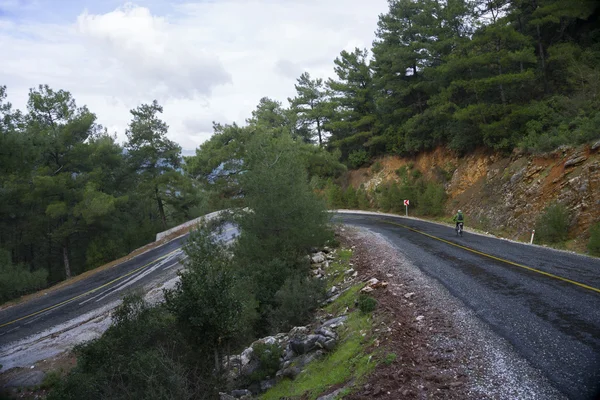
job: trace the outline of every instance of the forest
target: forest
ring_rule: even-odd
[[[372,48],[341,52],[332,64],[336,77],[325,80],[303,72],[295,84],[296,95],[285,104],[265,96],[244,125],[214,123],[214,135],[197,149],[194,156],[182,157],[180,145],[168,139],[168,125],[159,118],[163,108],[155,101],[133,109],[124,144],[100,125],[92,111],[76,103],[71,93],[44,85],[31,89],[26,111],[15,110],[8,101],[7,88],[0,85],[0,302],[53,284],[120,257],[153,240],[155,233],[216,209],[248,205],[248,192],[239,179],[250,169],[247,145],[263,135],[275,141],[290,137],[313,190],[327,197],[332,207],[342,197],[328,182],[337,178],[347,169],[370,164],[375,157],[386,154],[411,155],[443,145],[462,155],[479,148],[508,153],[514,151],[545,152],[563,145],[577,145],[600,139],[600,6],[592,0],[390,0],[388,13],[380,15]],[[439,212],[444,190],[423,183],[416,196],[439,199],[430,212]],[[350,193],[345,203],[365,207],[372,206],[362,193]]]

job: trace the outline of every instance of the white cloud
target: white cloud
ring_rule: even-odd
[[[8,86],[10,100],[21,109],[25,106],[27,89],[41,83],[71,91],[80,106],[85,104],[98,115],[100,122],[124,140],[124,131],[130,118],[129,109],[155,98],[164,106],[164,118],[170,126],[170,137],[190,150],[211,136],[212,121],[244,123],[262,96],[268,96],[287,104],[286,98],[294,95],[294,81],[305,70],[315,77],[333,76],[333,60],[342,49],[371,48],[378,15],[387,10],[387,0],[223,0],[181,4],[171,7],[169,13],[156,14],[158,0],[147,7],[128,4],[102,14],[94,14],[81,9],[78,18],[60,25],[29,22],[16,24],[0,20],[0,45],[3,61],[0,71],[0,83]],[[165,10],[166,0],[161,5],[161,10]]]

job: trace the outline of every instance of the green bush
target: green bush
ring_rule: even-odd
[[[371,169],[373,173],[378,173],[382,171],[383,170],[383,166],[381,162],[379,160],[372,165]]]
[[[359,168],[365,164],[369,161],[369,156],[366,150],[362,149],[351,152],[348,157],[348,164],[350,168],[355,169]]]
[[[4,302],[20,296],[46,287],[47,283],[48,271],[44,269],[31,272],[25,265],[13,265],[11,261],[10,252],[0,249],[0,302]]]
[[[357,191],[352,187],[354,186],[349,185],[344,194],[345,203],[347,207],[351,209],[355,209],[357,208],[359,204],[357,195]]]
[[[275,294],[275,307],[271,313],[270,322],[273,331],[279,332],[288,330],[295,326],[302,325],[309,321],[313,311],[325,297],[325,283],[320,280],[316,280],[298,276],[295,276],[287,279],[283,285]]]
[[[128,295],[113,314],[114,324],[98,339],[75,347],[74,351],[77,356],[77,365],[61,383],[52,382],[55,386],[48,396],[48,400],[111,399],[123,400],[136,399],[165,400],[174,398],[183,399],[206,399],[215,397],[215,380],[212,376],[213,363],[210,358],[197,353],[188,343],[176,328],[176,319],[162,307],[153,307],[147,304],[140,295]]]
[[[365,314],[370,313],[374,311],[377,305],[377,300],[374,298],[366,294],[362,293],[359,295],[358,302],[358,307],[361,312]]]
[[[280,359],[282,355],[282,349],[276,344],[271,345],[263,343],[258,343],[253,346],[253,357],[259,361],[259,368],[251,374],[249,378],[251,382],[259,382],[265,379],[275,377],[276,372],[279,370],[280,363]]]
[[[447,197],[443,185],[432,183],[428,183],[424,192],[420,193],[418,202],[419,206],[419,212],[424,215],[439,216],[444,214],[444,205]]]
[[[369,198],[365,189],[364,188],[360,188],[357,192],[357,198],[358,208],[362,210],[367,210],[371,208]]]
[[[568,237],[569,223],[569,216],[567,208],[558,202],[547,207],[536,223],[535,230],[535,238],[536,242],[540,243],[557,244],[566,241]]]
[[[329,209],[336,209],[343,208],[346,206],[344,197],[344,193],[340,186],[330,181],[326,186],[325,193],[327,205]]]
[[[596,256],[600,256],[600,223],[598,223],[591,228],[590,233],[590,238],[587,246],[590,253],[591,254]]]

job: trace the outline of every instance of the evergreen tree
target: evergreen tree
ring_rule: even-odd
[[[311,79],[310,74],[306,71],[298,79],[295,85],[297,96],[288,100],[291,106],[291,110],[298,118],[297,124],[299,131],[308,131],[308,139],[312,141],[315,136],[317,137],[319,146],[323,146],[324,140],[324,133],[323,128],[326,121],[326,93],[323,81],[322,79]]]
[[[347,160],[350,154],[373,145],[369,141],[376,133],[376,120],[372,81],[372,73],[367,61],[368,52],[357,48],[352,52],[342,51],[339,57],[334,61],[335,65],[334,70],[338,78],[337,80],[331,79],[327,80],[327,86],[330,92],[330,100],[327,104],[328,121],[325,126],[326,130],[330,132],[329,147],[333,149],[339,148],[342,153],[342,160]]]
[[[167,226],[167,218],[165,210],[165,198],[177,190],[169,184],[178,178],[180,174],[177,170],[181,167],[181,147],[167,137],[168,127],[166,123],[158,118],[157,114],[164,111],[155,99],[152,104],[144,104],[131,111],[133,118],[126,132],[128,140],[125,147],[127,151],[132,170],[139,176],[139,189],[155,200],[164,230]]]

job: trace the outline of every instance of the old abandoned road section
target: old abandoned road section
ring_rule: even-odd
[[[571,399],[597,399],[600,394],[600,259],[469,233],[467,228],[464,237],[456,237],[453,227],[407,218],[344,212],[338,212],[333,221],[365,228],[382,235],[399,249],[412,263],[437,280],[471,309],[498,334],[507,340],[533,367],[540,369],[558,389]]]
[[[186,235],[144,253],[127,261],[56,290],[24,303],[15,305],[0,311],[0,348],[4,345],[44,331],[52,327],[63,323],[110,303],[122,297],[127,291],[144,285],[169,269],[178,266],[182,253],[181,247],[187,238]]]

